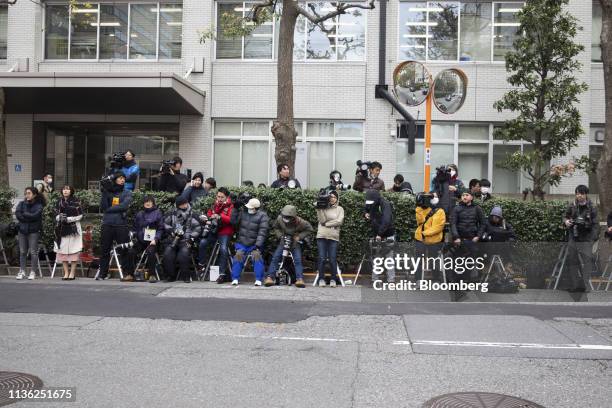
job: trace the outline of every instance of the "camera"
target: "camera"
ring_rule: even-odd
[[[172,166],[173,167],[176,163],[176,161],[172,160],[165,160],[161,162],[161,166],[160,171],[162,173],[169,173]]]
[[[108,157],[109,164],[111,169],[116,169],[124,167],[125,161],[126,163],[125,157],[125,153],[123,152],[118,152],[113,154],[113,155]]]
[[[114,249],[126,249],[126,250],[131,248],[134,247],[134,236],[133,232],[130,231],[129,234],[129,240],[128,242],[115,245]]]
[[[172,233],[173,240],[172,241],[170,245],[172,249],[176,247],[178,243],[184,235],[184,230],[182,226],[183,225],[177,225]]]
[[[291,250],[292,243],[292,239],[291,235],[284,235],[282,239],[283,239],[283,257],[288,257]]]
[[[441,166],[436,168],[436,179],[441,180],[447,179],[450,178],[450,174],[451,168],[446,166]]]
[[[368,171],[372,166],[372,162],[368,161],[364,162],[360,160],[359,159],[356,163],[356,164],[358,168],[358,172],[364,177],[368,177]]]
[[[243,208],[249,201],[249,200],[253,198],[253,196],[250,192],[246,191],[244,191],[237,195],[234,193],[230,193],[230,198],[233,203],[235,203],[235,207],[239,208]]]
[[[426,208],[431,206],[431,200],[434,196],[431,194],[424,193],[420,193],[416,195],[416,205],[420,207]]]
[[[319,192],[315,206],[318,209],[325,209],[330,207],[329,199],[330,197],[330,191],[326,189],[321,189]]]
[[[576,216],[572,221],[572,233],[574,238],[578,238],[580,234],[580,232],[586,228],[586,220],[585,218],[581,216]]]
[[[204,216],[200,219],[205,222],[205,225],[202,232],[202,238],[206,238],[209,234],[213,234],[213,235],[217,233],[219,225],[219,222],[217,218],[209,218],[205,216]]]
[[[342,191],[347,190],[351,188],[351,185],[347,185],[342,182],[342,174],[338,171],[335,170],[330,173],[330,180],[328,189],[331,190]]]

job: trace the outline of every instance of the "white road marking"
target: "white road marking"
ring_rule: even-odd
[[[418,341],[394,341],[393,345],[421,345],[444,346],[475,347],[513,348],[549,349],[564,349],[587,350],[607,350],[612,351],[612,346],[608,345],[573,344],[556,344],[534,343],[515,343],[493,342],[460,341],[446,341],[424,340]]]

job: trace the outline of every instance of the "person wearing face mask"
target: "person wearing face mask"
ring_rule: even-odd
[[[121,169],[126,178],[125,189],[129,191],[134,191],[136,184],[136,182],[140,172],[140,169],[138,165],[135,161],[135,153],[131,149],[127,149],[124,155],[125,160],[122,168]]]
[[[503,216],[502,209],[500,206],[494,206],[491,211],[485,227],[484,240],[491,242],[499,242],[516,241],[516,235],[511,224],[506,221]]]
[[[277,167],[278,179],[271,184],[271,188],[288,188],[292,189],[297,188],[302,188],[298,180],[290,177],[291,172],[290,167],[286,164],[279,164]]]
[[[332,170],[334,171],[330,172],[329,179],[330,179],[329,184],[325,189],[325,190],[330,191],[334,190],[339,191],[347,190],[351,188],[351,185],[349,185],[343,184],[342,179],[342,174],[337,170]]]
[[[166,281],[171,282],[176,279],[176,273],[175,264],[178,263],[179,267],[179,278],[186,283],[190,283],[192,278],[190,269],[192,244],[199,238],[202,231],[200,223],[193,212],[187,200],[183,197],[179,197],[175,200],[176,209],[164,218],[165,248],[162,262]]]
[[[319,286],[325,286],[325,261],[329,260],[331,270],[330,287],[336,287],[337,283],[337,248],[339,243],[340,233],[340,229],[344,220],[344,210],[339,204],[338,192],[335,189],[329,192],[329,206],[323,209],[319,208],[317,210],[318,227],[316,237],[317,241],[318,257]]]
[[[369,165],[367,176],[362,169],[357,168],[355,179],[353,184],[353,188],[355,191],[364,192],[368,190],[372,189],[380,191],[385,191],[385,185],[383,180],[379,178],[382,168],[382,163],[374,161]]]
[[[264,284],[267,288],[275,284],[275,278],[278,267],[282,257],[284,243],[283,236],[292,236],[292,243],[291,252],[293,256],[296,278],[295,286],[299,288],[305,288],[305,284],[303,278],[302,251],[302,242],[312,234],[313,228],[309,222],[297,216],[297,211],[295,206],[287,205],[281,210],[281,213],[273,223],[274,235],[280,241],[274,253],[265,277]]]
[[[491,182],[487,179],[484,179],[484,178],[480,180],[480,199],[484,202],[490,199],[492,199],[491,190]]]
[[[74,188],[66,184],[62,189],[62,196],[58,201],[55,211],[56,217],[56,222],[54,246],[54,251],[56,254],[56,262],[61,262],[63,267],[63,276],[62,280],[74,280],[80,253],[83,249],[82,234],[83,236],[80,222],[83,216],[83,213],[80,201],[74,195]]]
[[[181,195],[183,197],[192,205],[201,198],[207,196],[208,192],[204,184],[203,185],[204,179],[202,172],[196,172],[193,176],[190,184],[187,185],[187,186]]]
[[[415,239],[415,252],[417,258],[423,256],[426,258],[436,258],[442,248],[444,239],[444,229],[446,221],[446,216],[443,210],[432,205],[433,194],[423,192],[416,195],[416,216],[417,228],[414,235]],[[419,264],[419,269],[415,272],[417,279],[421,274],[422,265]],[[440,280],[439,271],[434,271],[434,279]]]
[[[39,193],[41,193],[47,203],[49,200],[49,194],[53,192],[53,177],[51,173],[45,173],[42,182],[36,185],[36,189],[37,189]]]
[[[219,276],[216,283],[220,284],[229,281],[229,274],[226,273],[228,258],[228,244],[230,239],[234,233],[234,228],[231,222],[231,218],[234,207],[230,196],[230,192],[224,187],[220,187],[217,192],[215,201],[212,207],[207,212],[207,214],[200,217],[200,221],[205,222],[210,222],[214,219],[218,226],[217,231],[213,231],[202,237],[199,247],[199,265],[200,269],[204,268],[214,245],[218,240],[220,246],[218,261],[219,265]],[[202,234],[206,234],[206,227]]]
[[[133,225],[133,231],[136,238],[136,241],[130,251],[133,260],[145,250],[146,263],[146,267],[149,277],[149,282],[153,283],[157,281],[155,270],[157,262],[156,256],[164,229],[163,218],[162,212],[156,206],[155,200],[153,196],[145,196],[143,202],[143,209],[136,214]],[[144,278],[140,272],[135,271],[135,280],[141,282]]]
[[[238,234],[235,246],[236,253],[232,267],[232,285],[238,285],[247,257],[251,254],[255,275],[255,286],[261,286],[264,277],[265,267],[263,257],[265,241],[266,240],[269,227],[269,218],[266,212],[261,207],[260,201],[256,198],[252,198],[245,204],[243,209],[234,209],[233,214],[238,214],[236,218],[235,224],[238,228]]]
[[[456,164],[450,164],[447,166],[436,169],[436,176],[432,179],[431,190],[434,195],[434,199],[431,205],[435,205],[444,210],[448,219],[450,217],[453,207],[457,204],[457,200],[461,198],[461,194],[465,189],[463,182],[458,177],[458,170]]]
[[[391,205],[388,201],[383,198],[378,190],[366,190],[365,199],[365,212],[364,216],[369,223],[371,230],[371,234],[377,243],[381,243],[381,249],[377,256],[382,256],[392,258],[394,257],[395,231],[394,226],[393,213]],[[388,268],[386,272],[387,283],[395,283],[395,268]],[[372,273],[372,282],[380,280],[380,276]]]
[[[46,203],[44,198],[38,190],[32,187],[26,187],[24,194],[24,200],[18,204],[15,211],[15,215],[19,223],[18,230],[19,257],[20,265],[20,269],[16,277],[19,280],[26,278],[26,267],[28,250],[30,252],[31,260],[31,270],[27,280],[34,280],[38,263],[38,249],[39,241],[42,230],[42,215],[44,207]]]
[[[570,285],[569,292],[581,292],[588,291],[588,284],[591,276],[592,268],[592,249],[594,241],[598,238],[599,233],[596,208],[592,203],[588,197],[588,187],[584,185],[578,185],[575,190],[575,200],[566,210],[563,221],[568,233],[568,249],[566,265],[569,271]]]

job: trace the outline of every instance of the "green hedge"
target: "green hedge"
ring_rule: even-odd
[[[483,205],[486,215],[494,205],[502,206],[506,219],[514,226],[520,241],[558,242],[563,240],[563,229],[561,221],[567,203],[560,201],[523,201],[500,198],[488,201]],[[340,194],[340,205],[345,209],[345,221],[341,231],[341,239],[339,251],[339,262],[353,264],[361,258],[370,230],[363,216],[364,194],[352,191],[347,191]],[[300,216],[310,221],[315,229],[317,225],[316,213],[314,205],[318,191],[314,190],[286,190],[242,188],[233,188],[233,192],[238,193],[248,190],[259,199],[272,219],[276,218],[283,206],[287,204],[295,205]],[[416,227],[415,212],[415,202],[413,197],[392,193],[383,193],[384,197],[391,202],[394,209],[394,218],[400,241],[411,241]],[[159,208],[165,212],[174,206],[174,195],[160,192],[136,192],[128,214],[131,222],[137,211],[141,210],[143,197],[149,194],[155,197]],[[52,247],[54,222],[52,215],[59,195],[54,192],[44,213],[44,242]],[[80,191],[76,194],[88,210],[98,209],[100,192]],[[94,243],[96,247],[99,242],[99,227],[101,215],[89,214],[84,222],[94,224]],[[193,206],[198,212],[209,207],[215,198],[208,196]],[[272,249],[275,244],[270,236],[268,242],[268,250]],[[314,258],[316,248],[312,248],[306,255]],[[0,207],[2,198],[0,194]]]

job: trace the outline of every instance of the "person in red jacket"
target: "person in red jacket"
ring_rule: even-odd
[[[229,276],[226,272],[228,257],[228,244],[230,239],[234,233],[234,229],[230,222],[231,214],[233,210],[233,204],[230,198],[230,194],[226,187],[222,187],[217,190],[216,200],[211,208],[208,210],[206,215],[202,215],[200,219],[204,224],[202,235],[202,239],[199,246],[199,267],[204,268],[210,255],[210,250],[218,240],[220,247],[218,260],[219,268],[219,277],[216,282],[219,284],[230,281]]]

